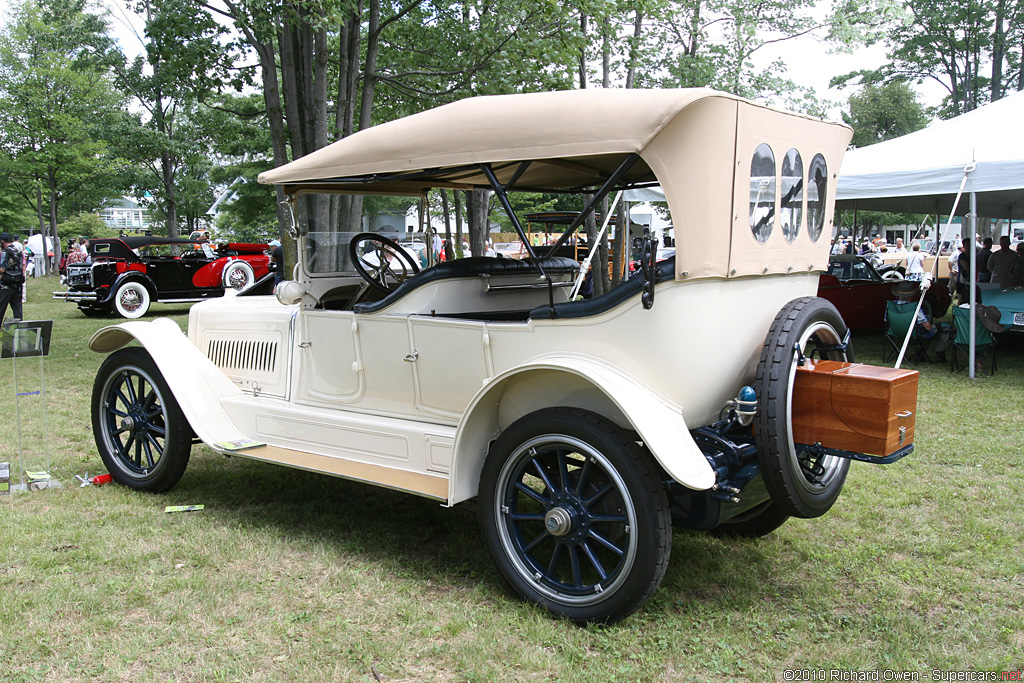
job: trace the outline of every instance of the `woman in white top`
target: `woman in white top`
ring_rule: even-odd
[[[924,273],[923,264],[925,256],[920,250],[920,244],[916,241],[912,244],[912,249],[907,256],[907,264],[906,279],[919,281],[923,279]]]

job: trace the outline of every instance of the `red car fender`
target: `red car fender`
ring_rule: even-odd
[[[221,287],[224,268],[232,261],[237,260],[245,261],[252,267],[257,280],[269,273],[269,257],[263,253],[257,255],[242,255],[235,257],[225,257],[212,262],[198,270],[193,277],[193,285],[197,287]]]

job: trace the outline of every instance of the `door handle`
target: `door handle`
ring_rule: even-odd
[[[418,358],[418,351],[414,350],[410,353],[405,355],[402,360],[405,362],[415,362]]]

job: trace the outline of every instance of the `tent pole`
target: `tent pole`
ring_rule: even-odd
[[[970,192],[970,212],[969,223],[971,230],[970,245],[971,243],[970,264],[969,303],[970,307],[969,324],[969,379],[975,379],[976,343],[976,285],[977,279],[976,258],[977,254],[976,241],[976,192]]]

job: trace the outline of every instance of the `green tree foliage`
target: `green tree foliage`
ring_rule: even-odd
[[[117,231],[103,222],[96,213],[82,213],[70,217],[58,224],[58,234],[62,245],[67,245],[68,240],[80,237],[93,238],[117,237]]]
[[[843,120],[855,129],[852,144],[856,147],[862,147],[886,140],[905,135],[925,127],[931,118],[928,109],[918,101],[916,92],[905,83],[896,81],[890,83],[865,85],[857,92],[851,95],[848,102],[849,112],[843,111]]]
[[[14,20],[0,33],[0,118],[4,123],[0,130],[0,173],[24,202],[36,212],[38,228],[56,237],[58,220],[64,215],[65,206],[94,206],[117,189],[121,163],[109,153],[104,137],[105,128],[122,103],[107,74],[111,48],[103,19],[85,12],[85,0],[57,1],[36,3],[27,2],[15,11]]]
[[[184,233],[194,229],[212,201],[213,191],[206,176],[211,166],[208,154],[210,143],[209,134],[199,122],[198,103],[231,82],[238,87],[241,83],[231,66],[235,56],[230,42],[225,39],[226,28],[203,10],[195,0],[141,0],[136,9],[146,17],[145,35],[142,42],[143,51],[130,60],[123,56],[114,66],[118,86],[131,96],[135,112],[123,117],[120,153],[135,163],[137,192],[150,191],[155,199],[155,216],[164,223],[164,229],[169,236],[178,236],[180,220],[184,219]]]
[[[905,15],[888,36],[891,64],[882,69],[883,76],[921,82],[927,80],[940,84],[948,93],[942,108],[942,115],[947,118],[972,110],[1007,93],[1024,88],[1024,0],[908,0],[905,4]]]

